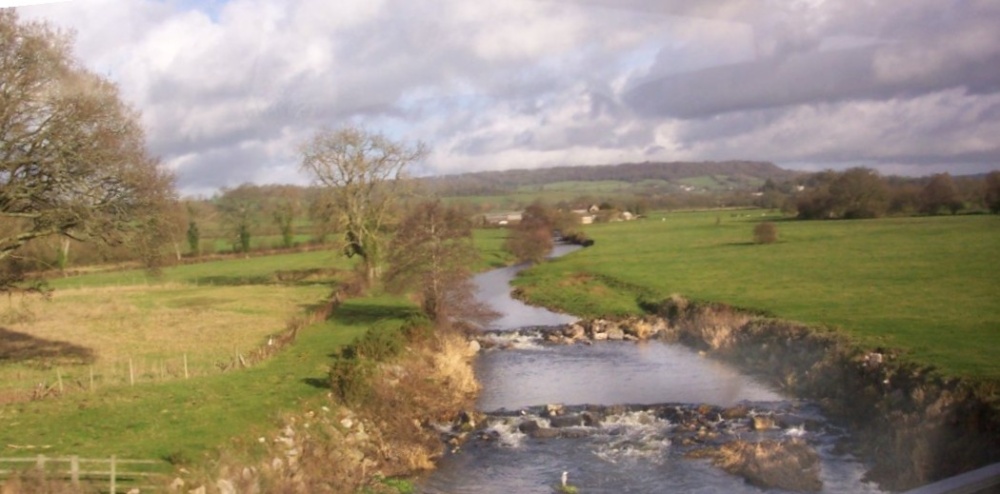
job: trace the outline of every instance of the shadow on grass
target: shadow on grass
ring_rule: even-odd
[[[369,324],[388,319],[404,319],[419,314],[417,307],[389,304],[369,303],[362,301],[352,301],[342,305],[330,315],[329,320],[345,324]]]
[[[95,361],[95,356],[92,349],[66,342],[46,339],[0,327],[0,363],[32,362],[45,366],[57,361],[61,363],[80,364],[88,364]]]
[[[217,276],[199,277],[195,280],[198,285],[227,286],[268,285],[276,282],[271,276],[259,275],[257,276]]]
[[[246,276],[211,276],[199,277],[194,280],[197,285],[220,286],[240,286],[263,285],[306,286],[319,285],[325,285],[334,286],[338,282],[336,278],[316,277],[300,277],[290,276],[281,271],[274,274]]]
[[[329,380],[324,378],[310,377],[302,379],[303,383],[316,388],[321,389],[330,389]]]

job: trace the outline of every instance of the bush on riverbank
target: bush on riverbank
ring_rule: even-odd
[[[297,414],[285,416],[277,433],[241,443],[240,447],[224,456],[216,470],[198,477],[203,485],[232,486],[238,492],[339,493],[368,492],[404,492],[407,485],[391,478],[433,468],[433,460],[442,453],[443,444],[433,424],[449,422],[471,406],[479,389],[470,363],[475,353],[461,332],[446,330],[435,331],[417,318],[399,327],[375,329],[376,336],[361,336],[335,359],[331,373],[331,396],[324,405]],[[339,395],[343,389],[350,389],[350,400]],[[378,354],[380,359],[364,356]]]

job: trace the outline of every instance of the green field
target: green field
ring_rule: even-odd
[[[300,410],[327,392],[324,386],[331,353],[361,334],[378,321],[399,321],[410,312],[408,306],[397,299],[377,298],[348,302],[330,321],[307,328],[293,345],[271,360],[246,370],[164,383],[108,388],[92,393],[76,393],[58,399],[12,404],[0,408],[0,452],[5,456],[24,454],[103,456],[114,454],[125,457],[199,461],[237,437],[249,442],[273,427],[281,413]]]
[[[1000,216],[980,216],[901,218],[858,221],[778,221],[779,243],[768,245],[751,244],[753,226],[763,219],[760,212],[659,213],[637,222],[592,225],[585,232],[597,241],[595,246],[529,270],[516,281],[533,301],[585,316],[641,312],[639,300],[658,300],[675,293],[695,299],[720,302],[765,311],[780,317],[813,325],[836,325],[861,344],[902,349],[908,359],[936,366],[944,374],[1000,379],[1000,228]]]
[[[301,329],[296,342],[271,359],[247,369],[222,371],[214,365],[264,344],[268,335],[280,332],[288,321],[322,302],[352,262],[332,250],[225,260],[167,268],[157,277],[140,270],[101,272],[50,281],[56,290],[51,301],[36,298],[14,299],[2,314],[9,319],[4,329],[30,343],[0,356],[0,456],[69,455],[163,459],[182,463],[202,461],[237,439],[247,446],[274,428],[280,415],[318,406],[329,389],[325,386],[331,355],[375,325],[397,325],[416,311],[405,298],[380,295],[346,301],[327,321]],[[475,231],[475,243],[484,256],[478,270],[503,265],[510,259],[501,250],[506,230]],[[24,402],[22,387],[41,382],[52,388],[59,375],[67,391],[62,396]],[[290,283],[277,281],[277,272],[318,269],[338,270]],[[137,380],[130,386],[126,362],[135,362]],[[179,368],[182,354],[191,367],[188,379]],[[96,385],[91,386],[89,376],[96,375]]]

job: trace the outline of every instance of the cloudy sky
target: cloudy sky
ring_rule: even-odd
[[[0,5],[35,3],[17,8],[24,19],[43,19],[76,31],[76,54],[85,65],[119,84],[124,97],[141,112],[151,150],[176,172],[180,189],[186,194],[210,194],[220,187],[244,183],[308,183],[298,168],[297,145],[322,126],[361,125],[402,140],[424,142],[433,150],[419,174],[653,160],[768,160],[786,168],[813,170],[865,165],[889,174],[973,173],[1000,168],[1000,1],[994,0],[273,0],[74,0],[58,2],[0,0]]]

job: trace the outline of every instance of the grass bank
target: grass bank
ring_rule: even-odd
[[[310,401],[320,399],[329,391],[326,384],[330,355],[362,334],[373,324],[399,324],[412,310],[406,303],[394,298],[372,298],[346,302],[328,321],[303,329],[294,344],[273,358],[257,366],[239,371],[168,382],[104,388],[97,391],[73,394],[56,399],[11,404],[0,408],[0,449],[5,455],[18,454],[75,455],[99,457],[115,454],[127,457],[165,459],[182,463],[202,460],[235,437],[249,436],[273,428],[281,413],[300,409]]]
[[[515,282],[527,300],[584,316],[637,314],[643,311],[643,302],[658,301],[676,292],[697,300],[717,301],[769,313],[781,318],[819,326],[834,326],[863,346],[900,348],[908,360],[933,366],[946,375],[1000,380],[1000,304],[996,304],[1000,283],[1000,216],[931,217],[819,222],[785,221],[756,212],[659,213],[637,222],[594,225],[585,230],[596,242],[594,246],[523,272]],[[762,220],[778,220],[779,242],[767,246],[751,243],[753,226]]]

